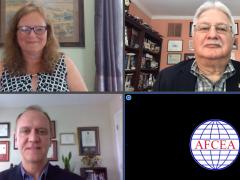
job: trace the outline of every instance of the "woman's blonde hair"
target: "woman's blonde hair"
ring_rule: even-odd
[[[12,19],[11,23],[10,24],[9,29],[6,35],[5,40],[3,56],[3,64],[5,69],[9,71],[12,75],[15,75],[26,74],[26,70],[25,61],[19,45],[17,42],[17,28],[19,22],[22,17],[33,12],[37,12],[42,16],[46,23],[47,29],[47,41],[45,46],[43,49],[41,65],[41,70],[46,73],[52,73],[56,64],[56,63],[60,56],[60,53],[58,52],[59,46],[58,40],[55,36],[53,28],[53,25],[51,21],[48,17],[45,11],[42,7],[32,3],[28,3],[18,10]]]

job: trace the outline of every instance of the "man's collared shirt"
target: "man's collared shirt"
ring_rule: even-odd
[[[22,165],[22,162],[20,166],[21,168],[21,172],[23,179],[24,180],[35,180],[33,179],[35,178],[27,173]],[[37,179],[40,180],[48,180],[46,178],[48,169],[49,163],[47,163],[42,172],[39,178]]]
[[[226,80],[231,77],[236,73],[235,70],[234,66],[233,66],[231,61],[230,60],[226,67],[226,68],[222,76],[218,81],[214,83],[202,74],[199,72],[199,68],[197,67],[196,60],[192,64],[190,72],[197,77],[197,81],[195,87],[195,91],[200,92],[214,92],[212,91],[221,92],[225,92],[226,90]]]

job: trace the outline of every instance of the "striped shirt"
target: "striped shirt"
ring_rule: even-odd
[[[190,72],[195,76],[197,77],[197,81],[195,87],[195,91],[198,92],[225,92],[226,90],[226,80],[231,77],[236,73],[235,70],[234,66],[233,66],[231,61],[230,60],[226,67],[226,68],[222,76],[217,82],[213,82],[210,80],[205,76],[201,73],[200,74],[199,69],[197,65],[196,60],[192,64]]]

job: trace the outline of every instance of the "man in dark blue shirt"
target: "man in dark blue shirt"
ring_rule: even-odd
[[[48,161],[47,156],[48,150],[51,144],[51,137],[50,118],[47,113],[43,111],[40,107],[36,106],[29,106],[24,112],[19,115],[16,120],[16,141],[19,151],[21,155],[21,163],[17,166],[13,168],[7,170],[0,173],[0,180],[83,180],[80,176],[59,168],[59,167],[51,165]]]

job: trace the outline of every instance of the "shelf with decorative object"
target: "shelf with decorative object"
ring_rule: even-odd
[[[84,168],[80,168],[80,172],[82,177],[86,180],[105,180],[109,179],[107,177],[107,168],[105,167],[88,167]]]
[[[125,91],[149,91],[151,90],[159,70],[161,54],[162,36],[155,31],[148,25],[138,18],[126,13],[125,16],[125,56],[124,61],[125,83]]]

